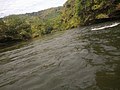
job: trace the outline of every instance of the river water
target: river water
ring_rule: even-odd
[[[0,53],[0,90],[120,90],[120,25],[113,27],[108,28],[104,28],[101,30],[96,30],[92,31],[93,28],[102,27],[109,25],[114,24],[114,22],[108,22],[106,23],[98,24],[85,27],[78,28],[66,31],[64,33],[52,35],[45,39],[44,40],[38,39],[24,43],[25,44],[22,43],[12,46],[1,48]]]

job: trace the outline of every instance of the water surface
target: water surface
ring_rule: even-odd
[[[87,27],[83,27],[70,30],[69,30],[62,34],[58,34],[51,38],[49,37],[48,39],[42,40],[39,39],[31,41],[25,43],[3,48],[0,53],[0,90],[120,90],[120,25],[110,28],[106,28],[102,30],[95,31],[91,31],[92,28],[96,28],[102,26],[103,26],[114,23],[115,22],[107,22],[109,23],[105,23],[93,25]]]

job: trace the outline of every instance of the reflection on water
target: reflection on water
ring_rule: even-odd
[[[106,70],[108,69],[99,71],[96,73],[96,78],[97,84],[101,90],[120,90],[120,84],[119,86],[120,82],[120,63],[117,64],[119,65],[115,65],[113,69],[114,70]],[[111,68],[110,65],[109,67]]]
[[[88,47],[91,54],[93,54],[93,57],[89,56],[88,54],[88,57],[85,57],[86,61],[87,59],[89,63],[90,64],[95,67],[99,67],[96,72],[95,76],[96,84],[99,88],[98,90],[100,89],[101,90],[120,90],[120,41],[119,43],[120,39],[120,26],[117,26],[117,27],[105,29],[105,30],[97,32],[86,33],[86,35],[83,35],[84,39],[88,40],[89,44],[89,45],[85,46]],[[92,58],[96,56],[96,59]],[[89,37],[89,41],[88,39]],[[91,59],[89,58],[91,57]]]
[[[1,53],[0,54],[0,90],[120,90],[120,41],[120,25],[110,28],[106,28],[103,30],[95,31],[91,31],[91,27],[92,28],[99,26],[106,26],[107,24],[111,24],[111,21],[110,23],[106,23],[94,25],[86,27],[79,28],[72,30],[67,31],[63,34],[61,35],[57,35],[53,38],[46,40],[37,40],[29,42],[21,46],[21,44],[17,45],[17,49],[15,46],[9,47],[2,49]]]

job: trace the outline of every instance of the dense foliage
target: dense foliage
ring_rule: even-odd
[[[112,18],[120,17],[120,0],[69,0],[64,4],[63,11],[63,22],[64,22],[66,26],[64,27],[70,28],[75,27],[79,25],[86,25],[94,23],[97,19]]]

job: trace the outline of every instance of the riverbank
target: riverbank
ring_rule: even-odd
[[[14,41],[2,43],[0,43],[0,52],[8,51],[11,50],[19,48],[24,46],[25,45],[29,44],[29,43],[37,40],[40,41],[46,41],[50,39],[54,38],[58,36],[60,36],[66,32],[64,31],[58,31],[47,35],[45,35],[41,37],[37,37],[29,40],[23,41]]]

